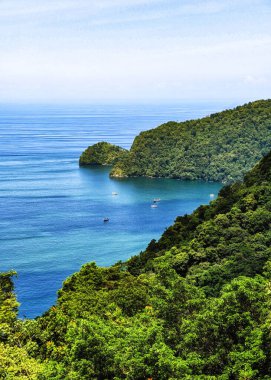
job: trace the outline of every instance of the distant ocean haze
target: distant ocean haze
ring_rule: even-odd
[[[99,265],[106,266],[120,260],[125,260],[143,250],[152,238],[157,239],[178,215],[189,213],[201,204],[207,204],[212,198],[210,194],[217,194],[221,187],[219,183],[192,182],[167,179],[150,179],[144,178],[110,179],[108,167],[79,168],[78,163],[79,156],[86,147],[100,141],[106,141],[126,148],[130,147],[135,136],[142,131],[153,128],[170,120],[181,121],[204,116],[227,108],[225,104],[185,104],[172,106],[164,105],[49,106],[45,105],[24,106],[20,105],[0,105],[0,150],[1,154],[0,171],[0,191],[1,235],[0,239],[1,271],[13,269],[17,271],[16,290],[20,304],[20,316],[34,317],[46,311],[56,300],[56,293],[67,276],[80,269],[81,264],[95,260]],[[161,198],[157,208],[151,208],[153,198]],[[104,217],[110,218],[108,224],[103,221]]]

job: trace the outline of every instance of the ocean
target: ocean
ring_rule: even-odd
[[[98,265],[107,266],[121,260],[125,260],[145,249],[150,240],[159,238],[168,225],[172,224],[176,216],[191,212],[201,204],[210,203],[210,194],[217,194],[221,187],[220,183],[207,183],[200,181],[184,181],[169,179],[149,179],[145,178],[109,179],[109,168],[79,168],[78,161],[80,154],[86,147],[99,141],[107,141],[129,149],[135,136],[141,131],[153,128],[170,120],[181,121],[201,117],[227,108],[228,104],[201,104],[162,105],[10,105],[0,105],[0,216],[1,235],[0,240],[0,271],[14,270],[18,273],[15,280],[16,292],[20,303],[19,316],[33,318],[40,315],[56,302],[57,292],[66,277],[79,270],[84,263],[95,261]],[[151,208],[152,199],[161,198],[157,208]],[[110,218],[108,224],[103,221],[104,217]],[[111,195],[114,191],[119,195]]]

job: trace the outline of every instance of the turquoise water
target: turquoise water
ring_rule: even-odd
[[[42,313],[55,302],[57,290],[61,287],[62,281],[86,262],[95,261],[100,265],[107,266],[119,260],[124,260],[144,249],[150,240],[159,237],[166,227],[172,224],[177,215],[189,213],[199,205],[210,201],[210,193],[217,194],[222,185],[215,183],[194,182],[164,179],[133,178],[129,179],[110,179],[108,175],[109,168],[78,168],[78,159],[80,154],[88,145],[104,140],[129,148],[136,134],[143,130],[149,129],[169,120],[183,120],[199,117],[223,109],[225,105],[215,105],[153,106],[85,106],[79,107],[57,106],[0,106],[0,150],[1,154],[0,171],[0,228],[1,271],[14,269],[19,273],[16,282],[16,290],[19,299],[21,316],[34,317]],[[154,197],[160,197],[161,201],[155,210],[150,207]],[[110,217],[108,224],[103,222],[104,217]],[[117,191],[118,195],[113,197],[112,193]]]

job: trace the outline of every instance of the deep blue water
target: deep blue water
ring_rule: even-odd
[[[124,260],[144,249],[150,240],[159,237],[166,227],[172,223],[177,215],[189,213],[199,205],[210,201],[210,193],[216,194],[222,185],[215,183],[193,182],[164,179],[151,179],[139,178],[116,180],[110,179],[108,175],[109,168],[78,168],[78,159],[80,154],[87,146],[99,141],[107,141],[129,148],[134,138],[140,131],[152,128],[169,120],[183,120],[200,117],[226,108],[227,104],[197,104],[178,106],[73,106],[28,106],[0,105],[0,216],[1,235],[0,240],[0,271],[14,269],[19,273],[16,282],[16,293],[21,304],[20,316],[34,317],[42,313],[55,302],[57,290],[61,287],[63,280],[86,262],[95,261],[100,265],[107,266],[119,260]],[[156,197],[161,198],[158,209],[151,209],[151,200]],[[105,215],[110,218],[109,224],[102,221]],[[112,196],[112,192],[117,192],[118,196]]]

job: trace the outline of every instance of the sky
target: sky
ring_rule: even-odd
[[[77,0],[0,0],[0,102],[45,102],[108,103],[117,102],[144,103],[194,101],[210,101],[223,100],[241,102],[271,97],[271,0]]]

